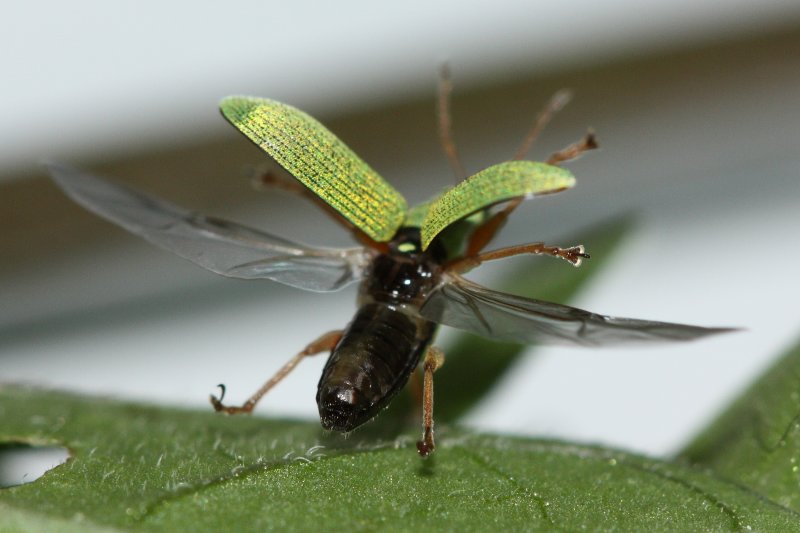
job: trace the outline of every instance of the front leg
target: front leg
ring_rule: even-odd
[[[512,246],[478,254],[476,255],[459,259],[448,265],[448,269],[458,273],[463,273],[475,268],[484,262],[522,254],[543,255],[549,255],[563,259],[576,267],[580,266],[583,260],[591,257],[586,253],[583,245],[578,245],[565,248],[547,245],[544,243],[539,242]]]

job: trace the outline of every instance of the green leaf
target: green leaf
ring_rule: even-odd
[[[568,170],[541,162],[525,161],[508,161],[490,167],[471,176],[445,192],[431,204],[421,226],[421,236],[423,249],[427,248],[431,241],[448,226],[470,215],[500,202],[520,197],[530,197],[558,192],[574,186],[575,178]]]
[[[436,374],[436,419],[441,422],[454,421],[476,405],[528,346],[506,343],[500,343],[462,332],[451,345],[445,347],[446,363]],[[585,244],[592,257],[576,270],[560,260],[548,257],[519,259],[519,266],[504,277],[505,281],[495,288],[501,291],[544,300],[565,303],[579,291],[593,276],[599,272],[632,227],[632,220],[628,218],[618,218],[582,231],[573,239],[566,240],[563,245]]]
[[[208,412],[181,411],[7,386],[0,390],[0,440],[63,444],[73,452],[71,460],[32,483],[0,491],[0,531],[29,531],[46,529],[100,531],[103,527],[140,531],[384,530],[435,530],[683,531],[737,530],[788,531],[800,528],[800,516],[736,485],[714,478],[706,472],[598,447],[475,435],[456,430],[441,432],[436,455],[428,460],[417,458],[411,437],[388,441],[322,435],[317,424],[221,416]]]
[[[721,475],[762,494],[800,513],[800,343],[785,355],[737,400],[680,455],[686,460],[713,469]]]
[[[76,516],[72,518],[62,518],[50,516],[34,511],[26,511],[14,508],[0,503],[0,529],[5,533],[50,532],[67,533],[110,533],[122,531],[120,529],[98,525]],[[0,489],[0,497],[3,495]]]
[[[291,106],[274,101],[255,97],[232,96],[222,100],[219,106],[224,117],[274,159],[277,163],[355,226],[375,241],[382,242],[390,240],[403,223],[407,208],[405,199],[336,136],[311,116]]]

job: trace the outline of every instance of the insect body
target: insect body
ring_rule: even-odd
[[[437,245],[421,253],[418,230],[411,228],[401,231],[389,244],[390,252],[376,256],[370,265],[359,295],[359,310],[334,349],[323,371],[317,394],[317,401],[323,428],[341,431],[349,431],[375,416],[406,383],[435,334],[437,324],[428,318],[421,317],[416,310],[439,281],[443,251]]]
[[[689,340],[729,330],[604,316],[567,306],[497,292],[468,281],[460,275],[486,261],[522,254],[550,254],[577,266],[588,256],[581,245],[564,248],[535,243],[482,252],[522,199],[571,188],[575,177],[558,165],[595,146],[591,134],[541,163],[521,160],[536,134],[565,100],[559,93],[539,117],[516,159],[490,167],[469,177],[464,177],[448,128],[447,96],[450,87],[445,78],[440,96],[440,130],[445,150],[461,181],[430,202],[408,209],[404,198],[326,128],[300,110],[271,100],[232,96],[221,103],[223,115],[300,183],[283,184],[323,202],[337,220],[349,228],[364,246],[346,249],[315,248],[227,221],[194,213],[151,196],[62,165],[48,165],[53,179],[69,196],[88,209],[159,246],[224,276],[248,279],[269,279],[306,290],[335,291],[354,281],[361,281],[357,313],[345,330],[326,333],[297,354],[241,406],[224,406],[222,398],[210,397],[215,410],[233,414],[252,411],[258,400],[308,355],[331,352],[318,386],[317,399],[321,422],[326,429],[348,432],[374,417],[406,383],[414,369],[423,361],[423,437],[417,447],[423,456],[433,451],[433,373],[442,361],[442,353],[430,344],[440,323],[503,341],[575,344],[593,346],[635,342]]]

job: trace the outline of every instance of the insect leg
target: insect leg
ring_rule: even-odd
[[[513,159],[520,160],[526,157],[538,137],[556,113],[569,103],[572,93],[566,89],[561,89],[553,95],[542,110],[538,113],[531,128],[528,132]],[[502,227],[510,214],[519,206],[524,198],[515,198],[508,202],[502,210],[496,213],[478,229],[472,234],[467,245],[466,255],[471,256],[476,254],[485,247]],[[550,158],[552,159],[557,155],[555,154]],[[564,150],[556,153],[561,154]]]
[[[576,267],[580,266],[583,260],[590,258],[583,245],[578,245],[565,248],[547,245],[544,243],[538,242],[512,246],[491,251],[460,259],[448,265],[448,269],[460,273],[466,272],[475,268],[484,262],[522,254],[545,255],[551,255],[565,260]]]
[[[465,256],[468,257],[476,255],[490,242],[505,223],[508,217],[524,199],[520,197],[511,200],[498,212],[493,215],[470,235],[466,248]]]
[[[227,406],[222,403],[225,391],[225,387],[220,384],[221,392],[219,399],[213,395],[210,396],[210,401],[215,410],[231,414],[250,413],[261,398],[295,368],[304,357],[327,351],[331,351],[339,341],[342,335],[342,330],[335,330],[324,334],[308,345],[300,352],[293,357],[276,373],[267,381],[244,403],[240,406]]]
[[[444,63],[441,67],[439,73],[438,95],[437,104],[438,132],[442,147],[448,159],[450,165],[456,176],[457,182],[464,180],[467,176],[459,157],[452,133],[452,126],[450,108],[450,98],[452,91],[452,85],[448,63]]]
[[[419,453],[422,457],[426,457],[433,452],[435,448],[433,428],[433,373],[444,364],[444,353],[439,348],[433,347],[429,347],[426,353],[423,365],[424,377],[423,400],[423,431],[422,440],[417,442],[417,448]]]
[[[554,94],[537,116],[532,126],[513,159],[520,160],[524,158],[530,150],[539,135],[557,112],[561,110],[571,99],[571,91],[563,89]],[[499,211],[472,233],[466,248],[466,257],[474,256],[488,244],[505,223],[508,217],[522,202],[523,198],[515,198],[510,201]],[[590,131],[581,141],[574,143],[550,156],[546,163],[554,165],[576,158],[584,152],[591,149],[598,148],[594,134]]]
[[[598,146],[594,132],[590,129],[580,141],[573,143],[551,155],[546,162],[549,164],[557,166],[561,163],[575,159],[587,151],[598,148]]]
[[[520,160],[526,157],[539,135],[557,112],[561,110],[564,106],[568,104],[572,96],[572,92],[566,89],[561,89],[553,95],[542,110],[537,115],[531,128],[524,139],[513,159]]]
[[[259,165],[251,170],[251,182],[254,188],[258,190],[276,189],[294,194],[303,195],[309,195],[311,194],[305,186],[293,177],[284,171],[275,162],[271,162],[267,164]]]
[[[276,189],[303,197],[320,207],[328,216],[347,229],[353,234],[357,241],[364,245],[380,251],[389,250],[384,244],[375,242],[357,228],[303,184],[273,163],[272,165],[254,169],[252,180],[254,187],[259,190]]]

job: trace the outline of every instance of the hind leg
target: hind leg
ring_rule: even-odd
[[[339,341],[342,335],[342,330],[336,330],[324,334],[308,345],[291,359],[275,374],[268,380],[246,401],[241,406],[227,406],[222,403],[225,392],[225,386],[220,384],[221,392],[219,399],[215,395],[210,395],[210,401],[215,411],[233,414],[250,413],[262,397],[292,371],[299,363],[305,357],[332,350]]]

